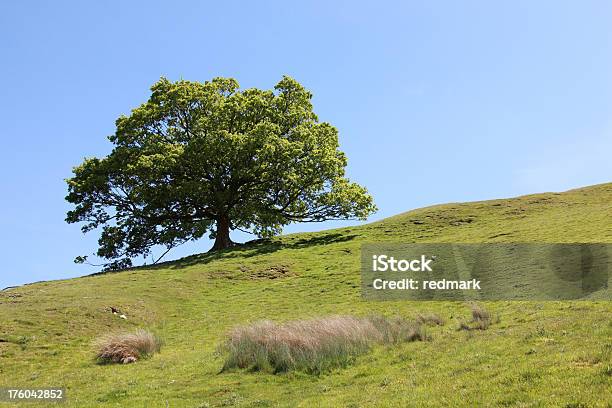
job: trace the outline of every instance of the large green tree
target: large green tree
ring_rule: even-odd
[[[310,92],[290,77],[284,77],[272,90],[240,89],[235,79],[217,78],[203,83],[187,81],[172,82],[163,78],[152,86],[150,100],[116,121],[116,133],[108,138],[114,145],[112,152],[104,158],[89,158],[73,170],[74,176],[67,180],[69,192],[65,199],[76,206],[66,216],[69,223],[84,222],[83,232],[101,228],[97,255],[107,260],[109,269],[131,266],[131,258],[149,255],[153,246],[162,245],[168,250],[184,242],[197,239],[208,233],[215,239],[213,251],[231,246],[230,231],[236,229],[248,231],[262,237],[279,233],[284,225],[293,222],[314,222],[332,219],[365,218],[375,210],[372,198],[363,187],[349,181],[345,176],[346,156],[339,150],[337,129],[328,123],[319,121],[313,110]]]

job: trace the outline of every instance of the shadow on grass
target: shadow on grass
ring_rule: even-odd
[[[356,234],[328,233],[309,238],[305,238],[284,242],[272,239],[258,239],[235,245],[233,247],[218,251],[202,253],[189,256],[176,260],[168,261],[153,265],[144,265],[113,271],[100,271],[87,276],[94,276],[115,273],[131,270],[138,270],[142,269],[153,270],[169,268],[174,269],[179,269],[201,263],[207,263],[218,259],[247,258],[272,253],[284,249],[301,249],[312,247],[350,241],[359,236]]]
[[[285,249],[302,249],[315,246],[327,245],[337,243],[350,241],[359,236],[356,234],[348,235],[340,233],[329,233],[309,238],[304,238],[286,242],[269,239],[260,239],[249,241],[243,244],[238,244],[230,248],[223,250],[198,254],[186,257],[175,261],[171,261],[150,267],[149,265],[149,269],[164,268],[168,268],[178,269],[200,263],[207,263],[211,261],[220,259],[243,258],[247,258],[271,253]]]

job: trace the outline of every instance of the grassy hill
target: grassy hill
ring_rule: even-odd
[[[363,242],[612,242],[612,183],[558,193],[547,193],[502,200],[440,205],[412,211],[364,226],[284,236],[231,249],[221,253],[197,255],[158,266],[67,280],[39,283],[0,292],[0,386],[24,387],[67,386],[67,407],[111,406],[115,407],[300,406],[521,406],[610,407],[612,402],[612,303],[604,301],[544,302],[487,302],[483,306],[500,316],[500,322],[483,331],[457,331],[459,321],[471,313],[463,302],[367,302],[360,297],[359,248]],[[435,312],[446,320],[445,326],[428,328],[431,341],[376,347],[349,366],[318,376],[297,372],[274,374],[238,370],[220,373],[224,358],[217,350],[227,330],[236,325],[263,319],[282,321],[332,314],[368,315],[373,312],[410,317],[422,312]],[[130,365],[97,365],[93,359],[91,340],[111,330],[148,327],[166,341],[161,353]],[[109,312],[110,305],[123,311],[129,319],[121,319]]]

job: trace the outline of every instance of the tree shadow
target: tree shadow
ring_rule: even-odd
[[[238,244],[230,248],[223,250],[192,255],[175,261],[171,261],[148,267],[147,269],[169,268],[178,269],[201,263],[206,263],[219,259],[248,258],[271,253],[285,249],[302,249],[315,246],[326,245],[350,241],[359,236],[356,234],[348,235],[340,233],[330,233],[309,238],[305,238],[283,242],[272,239],[256,239],[242,244]]]
[[[221,259],[246,258],[272,253],[284,249],[302,249],[315,246],[326,245],[351,241],[360,235],[357,234],[328,233],[310,238],[304,238],[283,242],[273,239],[257,239],[238,244],[230,248],[218,251],[196,254],[175,260],[163,262],[153,265],[141,265],[119,270],[99,271],[86,276],[94,276],[138,270],[155,270],[168,268],[173,269],[181,269],[189,266]]]

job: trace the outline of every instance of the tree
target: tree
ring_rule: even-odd
[[[175,83],[163,78],[152,86],[150,100],[116,121],[116,132],[108,138],[114,145],[112,152],[104,158],[89,158],[73,170],[74,176],[67,180],[69,193],[65,199],[76,206],[67,215],[67,223],[85,222],[82,232],[101,228],[97,256],[113,262],[106,264],[107,270],[131,266],[131,258],[149,255],[153,246],[162,245],[168,250],[189,240],[195,240],[207,233],[215,240],[212,251],[231,247],[230,230],[245,230],[263,238],[279,233],[284,225],[294,222],[315,222],[333,219],[364,219],[376,209],[367,190],[344,177],[346,157],[338,148],[338,130],[328,123],[318,121],[311,103],[312,94],[291,77],[284,77],[273,90],[241,89],[235,79],[217,78],[203,83],[180,80]]]

